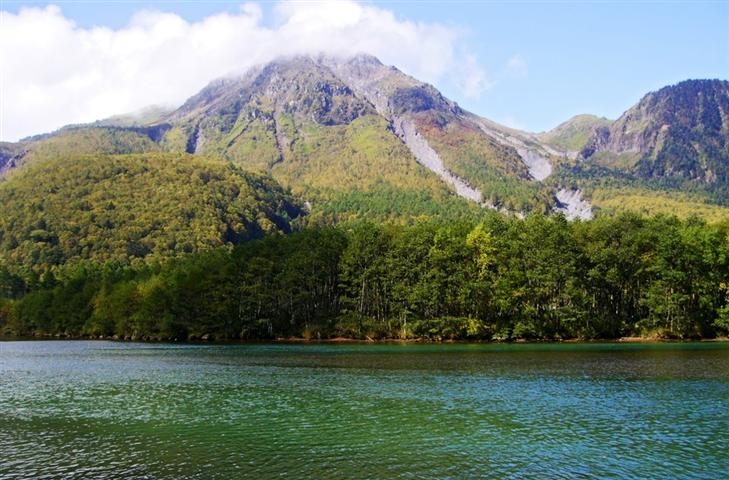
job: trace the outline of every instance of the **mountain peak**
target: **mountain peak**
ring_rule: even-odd
[[[247,167],[266,170],[285,183],[306,190],[300,182],[304,172],[337,166],[350,170],[343,175],[357,175],[336,188],[362,184],[362,178],[379,178],[400,185],[408,184],[406,172],[418,171],[417,175],[477,204],[518,211],[538,208],[548,195],[538,192],[542,187],[524,186],[524,201],[512,202],[506,193],[521,188],[516,185],[545,177],[530,174],[530,162],[535,159],[524,141],[502,134],[498,128],[463,110],[433,87],[381,62],[374,56],[363,53],[352,56],[320,55],[298,55],[282,57],[250,69],[242,75],[212,82],[165,120],[173,126],[163,141],[167,149],[191,153],[218,154]],[[387,169],[399,164],[397,175],[383,174],[381,161],[391,162]],[[310,185],[320,188],[329,182],[322,173],[320,178],[310,177]],[[329,157],[336,151],[338,156],[325,165],[320,159]],[[549,166],[549,160],[540,156],[537,160]],[[351,158],[360,158],[361,164],[354,166]],[[370,173],[355,173],[366,166]]]
[[[313,57],[318,62],[328,65],[338,64],[380,67],[385,66],[376,56],[363,52],[352,55],[344,55],[328,54],[322,53]]]
[[[607,127],[612,123],[608,119],[589,114],[578,114],[549,131],[536,134],[539,139],[552,146],[568,152],[578,152],[585,148],[591,138],[598,129]]]
[[[586,158],[599,157],[603,164],[630,170],[644,177],[678,177],[710,183],[729,180],[729,81],[709,80],[687,80],[649,93],[607,128],[598,129],[581,153]]]
[[[211,119],[223,120],[214,127],[222,134],[230,132],[238,120],[241,112],[255,117],[266,112],[302,115],[321,124],[335,124],[348,123],[358,116],[372,109],[366,102],[355,97],[351,89],[335,75],[319,58],[308,55],[293,55],[279,58],[251,68],[242,75],[215,80],[194,96],[168,118],[173,124],[188,120],[210,124]]]

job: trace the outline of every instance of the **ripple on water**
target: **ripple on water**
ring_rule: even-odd
[[[271,478],[289,474],[303,478],[719,478],[729,472],[729,419],[729,349],[726,345],[649,347],[597,346],[368,346],[292,345],[171,346],[98,342],[0,342],[0,478]]]

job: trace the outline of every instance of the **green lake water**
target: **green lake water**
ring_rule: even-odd
[[[0,478],[251,479],[295,478],[336,479],[504,478],[509,479],[592,478],[713,479],[729,478],[729,343],[684,344],[414,345],[315,344],[179,345],[73,341],[38,341],[34,342],[0,342]]]

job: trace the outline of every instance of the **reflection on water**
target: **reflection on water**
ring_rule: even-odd
[[[0,342],[0,478],[254,478],[258,480],[285,476],[297,478],[665,478],[729,478],[729,344],[409,345],[172,345],[95,342]]]

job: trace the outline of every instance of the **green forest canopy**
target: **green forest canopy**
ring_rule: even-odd
[[[117,336],[123,338],[192,339],[204,336],[222,339],[301,337],[408,338],[492,340],[525,339],[612,338],[628,335],[653,335],[685,338],[724,335],[729,327],[729,222],[718,213],[713,224],[700,219],[624,214],[571,223],[560,216],[532,215],[523,220],[498,214],[447,194],[437,199],[431,193],[399,188],[383,183],[332,195],[305,217],[297,200],[269,176],[249,173],[232,164],[198,155],[157,153],[123,155],[65,156],[32,162],[9,174],[0,186],[0,333],[11,335]]]
[[[86,263],[69,266],[32,288],[7,269],[0,269],[0,290],[5,298],[0,309],[0,328],[9,335],[78,335],[157,339],[267,339],[281,337],[423,338],[480,340],[602,338],[641,335],[682,338],[711,337],[729,332],[729,225],[661,216],[649,218],[629,214],[571,223],[560,217],[529,216],[525,221],[492,214],[479,223],[466,221],[422,222],[407,226],[358,223],[340,227],[310,228],[286,236],[276,235],[240,244],[233,249],[220,248],[155,264]]]
[[[212,159],[184,154],[147,153],[136,155],[103,156],[74,156],[33,163],[11,173],[7,181],[0,182],[0,205],[4,206],[0,220],[0,256],[9,267],[41,274],[63,265],[85,260],[126,262],[143,258],[153,260],[207,250],[276,232],[290,232],[289,220],[302,212],[291,196],[269,177],[246,172],[231,164]]]

